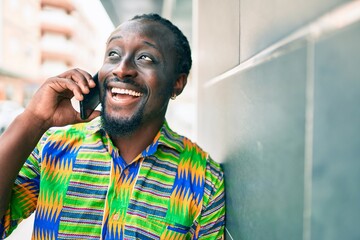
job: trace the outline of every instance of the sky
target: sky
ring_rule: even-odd
[[[96,26],[99,35],[103,38],[105,42],[109,35],[113,30],[114,26],[107,14],[106,11],[100,1],[101,0],[74,0],[79,8],[78,10],[82,11],[85,14],[92,20],[94,26]]]

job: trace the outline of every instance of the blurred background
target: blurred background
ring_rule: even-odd
[[[226,230],[226,239],[300,239],[305,240],[360,239],[360,193],[358,185],[360,181],[360,60],[360,1],[338,0],[267,0],[101,0],[0,0],[0,131],[4,130],[12,119],[21,112],[35,91],[45,79],[73,67],[79,67],[94,73],[101,66],[106,39],[115,26],[137,14],[155,12],[171,20],[188,36],[193,53],[193,66],[186,89],[175,101],[171,101],[167,115],[168,122],[173,129],[189,137],[209,152],[214,159],[222,164],[225,172],[227,209]],[[32,223],[32,217],[23,223],[9,239],[31,239]]]
[[[101,65],[107,36],[113,29],[113,24],[107,15],[100,2],[92,0],[88,1],[80,0],[65,0],[61,1],[51,0],[0,0],[0,97],[1,125],[7,125],[12,115],[2,113],[11,106],[14,110],[25,106],[42,82],[49,77],[57,75],[70,68],[78,67],[94,74]]]

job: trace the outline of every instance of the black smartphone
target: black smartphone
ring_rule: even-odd
[[[81,101],[80,102],[80,115],[83,120],[87,119],[99,104],[100,102],[100,94],[98,77],[98,73],[97,73],[93,76],[93,80],[94,80],[96,85],[94,88],[90,88],[90,92],[88,94],[84,95],[84,99]]]

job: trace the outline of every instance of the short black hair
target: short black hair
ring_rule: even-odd
[[[171,31],[174,35],[175,39],[175,47],[177,55],[177,72],[178,74],[183,73],[189,74],[190,69],[192,64],[191,51],[189,43],[186,37],[178,27],[173,24],[168,20],[155,13],[149,13],[151,14],[147,14],[137,15],[130,20],[148,20],[156,22],[161,24]]]

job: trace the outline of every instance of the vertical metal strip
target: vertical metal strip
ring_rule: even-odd
[[[315,56],[314,51],[314,41],[311,37],[308,41],[307,54],[307,69],[306,92],[306,112],[305,141],[305,148],[304,171],[304,201],[303,224],[303,240],[311,240],[311,223],[312,201],[312,177],[313,155],[313,141],[314,119],[314,59]]]
[[[226,227],[225,230],[225,235],[226,233],[228,237],[232,240],[234,240],[234,239]],[[227,238],[226,237],[226,239],[227,239]]]

